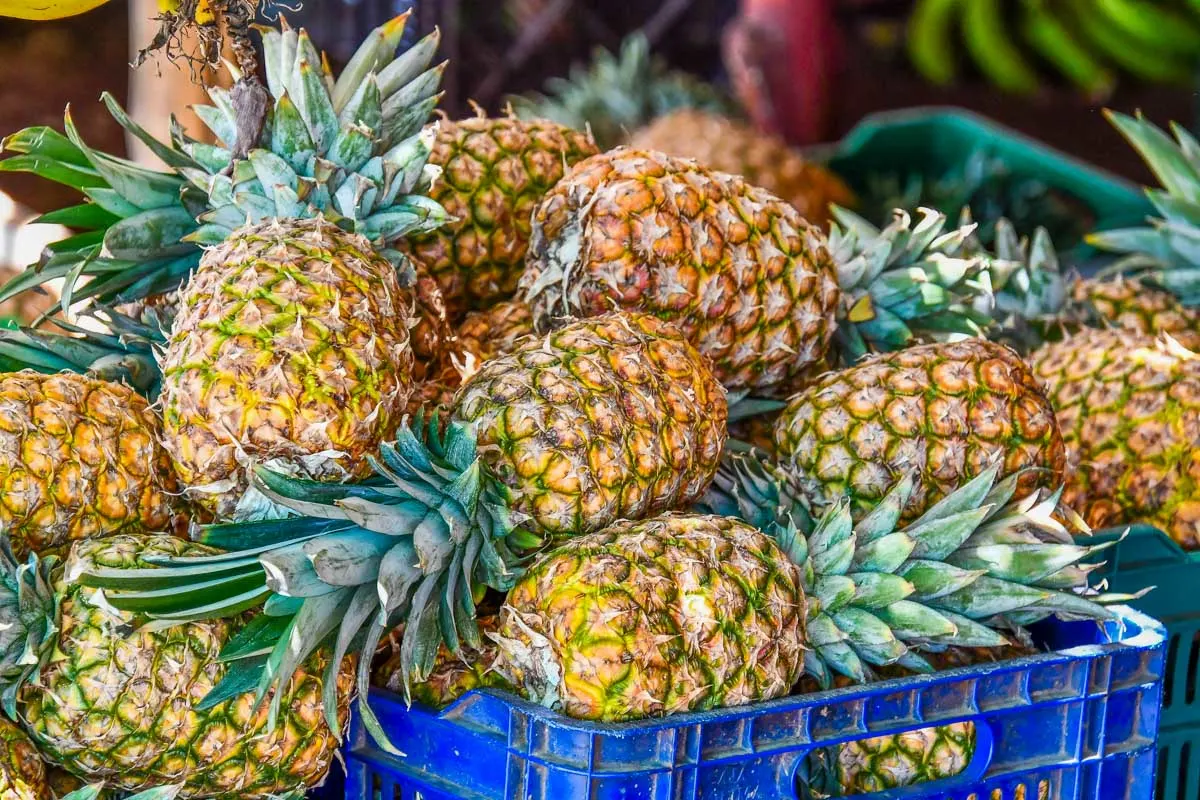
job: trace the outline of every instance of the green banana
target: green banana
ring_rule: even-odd
[[[932,83],[939,85],[950,84],[957,78],[957,69],[953,39],[953,23],[962,0],[918,0],[908,21],[907,47],[910,60],[919,73]]]
[[[988,80],[1002,89],[1019,94],[1032,94],[1038,90],[1040,82],[1037,74],[1024,55],[1006,35],[1000,0],[970,0],[963,7],[962,24],[964,42],[975,63]]]
[[[1159,48],[1148,47],[1130,38],[1124,30],[1114,24],[1107,16],[1098,13],[1097,5],[1089,0],[1063,0],[1069,15],[1069,21],[1082,38],[1109,61],[1136,78],[1154,83],[1181,83],[1191,81],[1192,69],[1188,62]]]
[[[1093,0],[1096,13],[1105,17],[1131,39],[1150,47],[1159,48],[1173,54],[1194,57],[1200,53],[1200,28],[1189,16],[1151,0]]]
[[[1116,80],[1115,74],[1078,41],[1067,26],[1050,11],[1045,0],[1023,0],[1021,20],[1021,30],[1026,40],[1042,58],[1052,65],[1066,78],[1093,99],[1100,100],[1110,95],[1114,88]]]

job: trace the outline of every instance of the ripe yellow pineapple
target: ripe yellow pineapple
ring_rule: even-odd
[[[595,533],[570,539],[535,560],[510,592],[501,611],[496,670],[529,698],[578,718],[617,721],[755,702],[788,694],[804,672],[823,688],[838,674],[861,684],[879,668],[933,669],[919,653],[923,648],[1004,646],[1009,640],[995,630],[1034,621],[1060,610],[1103,618],[1108,612],[1082,596],[1087,573],[1073,566],[1085,555],[1053,516],[1055,504],[1017,493],[1017,480],[999,480],[994,466],[965,484],[916,523],[904,526],[899,517],[917,483],[911,475],[896,483],[874,513],[854,523],[846,500],[831,508],[818,522],[800,532],[787,518],[759,528],[734,517],[677,512],[639,521],[622,521]],[[1071,563],[1046,573],[1046,564]]]
[[[18,798],[32,800],[49,800],[50,793],[45,766],[39,753],[29,738],[17,725],[5,718],[0,718],[0,798]],[[24,798],[19,794],[25,792]]]
[[[1200,549],[1200,500],[1197,495],[1200,471],[1200,358],[1174,343],[1123,330],[1085,330],[1061,342],[1049,344],[1031,355],[1030,362],[1053,404],[1067,449],[1068,482],[1064,500],[1095,528],[1142,521],[1160,527],[1185,549]]]
[[[207,706],[201,702],[237,662],[221,661],[220,651],[255,618],[249,614],[189,623],[163,630],[143,626],[150,619],[143,613],[116,611],[100,594],[77,581],[84,572],[129,568],[158,573],[152,559],[187,555],[211,556],[216,550],[171,536],[121,535],[76,544],[61,571],[42,561],[34,567],[38,579],[4,584],[10,588],[0,591],[0,607],[24,609],[21,634],[29,637],[36,664],[6,663],[6,683],[16,683],[17,711],[27,731],[47,758],[76,774],[127,791],[182,782],[181,798],[264,798],[312,787],[326,774],[334,759],[338,739],[325,723],[322,692],[330,655],[322,650],[308,658],[279,688],[276,725],[270,725],[271,703],[257,707],[253,690]],[[351,663],[333,670],[339,722],[346,722],[352,683]],[[3,570],[9,581],[19,568],[10,555],[3,558]],[[160,592],[159,605],[172,593]],[[207,571],[209,581],[220,569]]]
[[[581,161],[544,199],[533,217],[533,236],[521,289],[539,327],[558,316],[592,316],[615,307],[641,311],[670,320],[712,361],[719,380],[727,389],[782,394],[829,349],[840,296],[838,275],[823,232],[806,222],[791,205],[737,177],[708,171],[695,162],[654,152],[620,148]]]
[[[1053,409],[1029,366],[1008,348],[979,338],[957,342],[925,345],[875,357],[841,372],[831,373],[791,399],[776,423],[775,438],[779,456],[794,474],[807,497],[819,509],[828,508],[848,496],[856,513],[874,506],[900,473],[913,469],[919,478],[903,518],[911,519],[998,459],[1006,476],[1033,467],[1021,477],[1022,490],[1057,485],[1063,474],[1066,454]]]
[[[249,463],[278,463],[294,471],[326,481],[363,476],[369,469],[364,457],[395,432],[412,387],[413,356],[410,341],[411,295],[400,287],[395,267],[377,255],[366,240],[320,219],[270,222],[242,229],[223,244],[209,251],[181,296],[179,314],[162,360],[164,443],[190,496],[223,519],[251,512],[238,508],[248,484],[245,471]]]
[[[571,164],[598,151],[588,134],[542,120],[524,121],[509,117],[491,118],[481,117],[439,123],[429,163],[442,168],[441,177],[434,182],[429,195],[457,219],[442,229],[412,237],[405,249],[438,281],[453,319],[459,319],[467,309],[480,309],[511,296],[516,290],[530,236],[529,219],[540,198],[560,179]]]
[[[145,400],[124,385],[74,374],[45,375],[29,371],[0,374],[0,529],[8,529],[17,554],[58,552],[75,541],[123,532],[163,531],[173,527],[178,488],[168,455],[159,443],[162,425]]]
[[[749,184],[761,187],[792,204],[803,217],[814,224],[825,226],[830,222],[830,204],[846,207],[854,206],[855,198],[849,187],[826,167],[806,159],[777,136],[760,132],[750,125],[712,111],[689,109],[677,110],[661,116],[631,135],[629,144],[636,149],[661,151],[670,155],[695,159],[710,169],[742,176]]]

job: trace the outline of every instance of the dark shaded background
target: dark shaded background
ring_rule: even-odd
[[[439,25],[443,32],[443,55],[453,63],[446,76],[443,108],[455,116],[470,113],[468,97],[495,111],[502,107],[505,95],[540,88],[547,77],[565,73],[572,62],[585,58],[597,44],[615,50],[626,33],[646,25],[659,53],[673,64],[714,81],[723,81],[719,44],[721,27],[737,12],[737,0],[623,0],[430,0],[418,4],[412,38]],[[907,66],[897,40],[904,2],[847,0],[841,14],[846,40],[844,66],[838,80],[830,139],[842,135],[868,112],[916,105],[947,104],[970,108],[1140,183],[1151,180],[1142,163],[1102,117],[1100,106],[1063,87],[1047,86],[1041,96],[1030,100],[1007,95],[972,79],[955,88],[941,89],[924,84]],[[31,125],[61,126],[63,107],[70,101],[77,122],[91,144],[111,152],[124,152],[124,136],[97,100],[102,89],[108,89],[124,102],[129,48],[125,1],[118,0],[77,18],[46,24],[0,19],[0,131],[7,132]],[[301,10],[284,12],[293,23],[305,25],[337,65],[345,61],[365,33],[413,0],[309,0]],[[1190,125],[1195,117],[1195,87],[1145,86],[1126,81],[1104,105],[1126,111],[1141,109],[1160,124],[1174,119]],[[72,193],[31,178],[0,174],[0,188],[38,211],[73,201]]]

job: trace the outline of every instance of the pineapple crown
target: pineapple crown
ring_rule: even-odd
[[[722,468],[726,484],[709,493],[701,507],[736,516],[770,534],[800,569],[808,604],[807,631],[813,647],[805,655],[805,670],[824,687],[830,686],[834,672],[861,683],[872,678],[872,667],[898,664],[914,671],[931,672],[933,667],[919,654],[951,646],[996,647],[1010,643],[1000,630],[1016,630],[1051,615],[1072,619],[1100,619],[1111,616],[1103,605],[1130,599],[1127,595],[1100,594],[1087,588],[1087,575],[1099,565],[1079,563],[1111,545],[1080,546],[1054,517],[1060,495],[1016,497],[1019,473],[997,481],[1000,466],[991,467],[937,503],[918,519],[900,529],[897,524],[915,484],[912,476],[902,477],[874,509],[855,522],[845,499],[816,520],[787,508],[761,509],[754,501],[800,503],[785,477],[746,454],[727,455]]]
[[[442,66],[429,67],[439,39],[436,31],[396,56],[407,15],[402,15],[372,31],[336,80],[304,30],[260,28],[271,101],[259,143],[243,160],[232,153],[237,131],[234,105],[227,89],[209,88],[211,103],[194,109],[218,141],[213,145],[190,138],[173,119],[170,144],[160,142],[133,121],[107,92],[101,97],[116,121],[153,151],[170,169],[158,172],[89,148],[66,111],[65,136],[47,127],[25,129],[5,139],[1,148],[17,154],[0,162],[0,171],[26,171],[79,189],[88,202],[46,214],[36,221],[58,223],[84,231],[50,246],[41,261],[0,290],[3,299],[53,279],[66,279],[61,303],[46,315],[88,297],[115,305],[178,289],[199,263],[201,246],[219,243],[235,228],[274,217],[324,217],[367,238],[395,264],[406,263],[394,245],[409,234],[436,229],[451,218],[440,205],[424,195],[438,171],[428,163],[434,130],[423,128],[437,102]]]
[[[138,320],[98,304],[86,310],[86,314],[95,324],[85,327],[59,319],[52,320],[65,333],[54,333],[27,327],[0,330],[0,372],[30,369],[47,375],[65,371],[88,374],[103,380],[125,384],[153,402],[161,386],[161,374],[156,357],[156,349],[167,340],[163,326],[153,310],[148,310],[142,319]]]
[[[1086,239],[1098,248],[1124,254],[1109,270],[1137,275],[1174,294],[1186,306],[1200,305],[1200,142],[1180,125],[1172,123],[1170,127],[1175,140],[1139,114],[1135,117],[1106,110],[1108,119],[1136,150],[1160,182],[1161,188],[1147,188],[1146,196],[1160,216],[1149,220],[1147,225],[1092,233]]]
[[[58,640],[60,599],[54,588],[53,573],[58,564],[57,557],[40,558],[32,552],[23,563],[15,557],[8,533],[0,529],[0,698],[6,714],[12,719],[17,719],[16,700],[20,687],[37,674],[54,652]]]
[[[590,129],[601,149],[609,149],[623,143],[630,132],[671,111],[682,108],[694,108],[725,114],[733,113],[733,104],[711,85],[698,80],[686,72],[669,69],[665,63],[651,55],[649,40],[639,31],[624,39],[618,56],[602,48],[596,50],[588,66],[573,65],[569,78],[554,78],[547,82],[546,93],[509,98],[516,115],[525,119],[547,119],[579,130]]]
[[[490,478],[478,455],[473,430],[452,422],[442,435],[436,418],[418,418],[391,444],[383,445],[371,461],[376,476],[359,484],[331,484],[295,479],[261,468],[256,473],[257,489],[296,516],[284,519],[206,526],[196,540],[226,552],[219,555],[146,558],[156,568],[81,572],[81,584],[104,589],[107,600],[117,609],[137,609],[165,628],[192,620],[229,616],[264,603],[264,611],[226,645],[221,658],[234,662],[224,678],[199,705],[206,708],[253,689],[260,703],[318,647],[327,646],[333,651],[324,699],[331,730],[336,730],[336,670],[347,652],[362,652],[357,676],[363,723],[382,746],[389,747],[386,736],[366,703],[372,654],[387,631],[404,621],[399,667],[407,689],[410,678],[423,680],[431,671],[440,643],[456,654],[483,644],[475,620],[476,601],[486,586],[506,592],[520,574],[520,558],[513,552],[528,549],[502,484]],[[272,693],[270,711],[273,724],[282,692]]]
[[[988,321],[992,295],[987,257],[966,247],[975,226],[971,223],[946,231],[947,217],[940,212],[922,207],[917,222],[903,209],[894,210],[892,223],[881,230],[847,209],[833,206],[829,249],[837,268],[843,298],[836,336],[839,352],[846,363],[853,363],[868,353],[902,349],[918,337],[939,339],[951,334],[978,336]]]

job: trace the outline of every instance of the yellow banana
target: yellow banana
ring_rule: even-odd
[[[0,17],[10,17],[29,20],[54,20],[79,15],[105,4],[109,0],[0,0]]]

